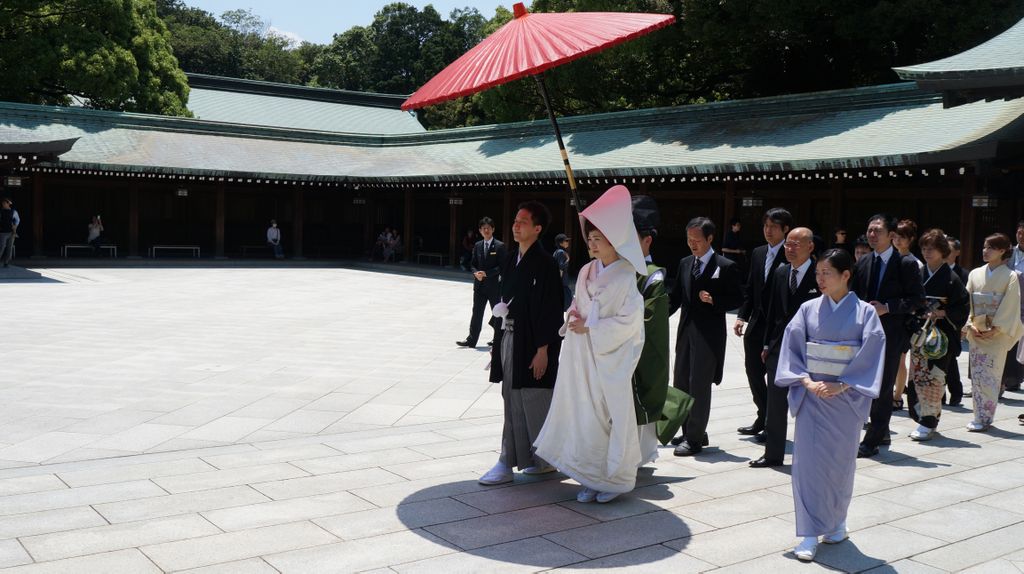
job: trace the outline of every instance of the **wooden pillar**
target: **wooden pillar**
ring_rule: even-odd
[[[573,230],[573,218],[576,212],[576,207],[572,205],[570,194],[568,192],[565,194],[564,205],[563,233],[571,239],[574,239]],[[553,250],[558,247],[553,245],[548,247]],[[576,242],[572,240],[571,244]]]
[[[832,227],[845,227],[846,224],[844,220],[845,216],[843,201],[842,181],[834,181],[830,183],[829,197],[830,195],[830,217]],[[825,230],[819,230],[819,234],[829,245],[834,237],[832,228]],[[851,230],[847,229],[847,241],[852,244],[858,235],[850,233]]]
[[[515,214],[512,210],[511,191],[511,186],[505,185],[502,194],[503,204],[502,219],[499,230],[500,232],[498,236],[506,243],[510,243],[512,240],[511,229]]]
[[[32,176],[33,186],[33,210],[32,214],[33,230],[33,251],[32,258],[41,258],[45,257],[44,244],[44,192],[43,177],[41,173],[37,173]]]
[[[304,259],[303,252],[304,218],[305,216],[304,201],[304,190],[295,188],[293,196],[294,209],[293,232],[293,259]]]
[[[975,261],[979,258],[975,255],[974,234],[975,236],[977,214],[972,202],[973,197],[977,189],[977,175],[969,170],[965,175],[961,205],[962,214],[960,232],[961,248],[960,265],[968,270],[976,266]]]
[[[457,226],[459,202],[462,201],[461,198],[449,197],[449,217],[450,221],[449,230],[449,263],[452,268],[458,268],[458,261],[457,242],[459,238]]]
[[[405,260],[409,262],[413,261],[418,247],[414,235],[414,199],[412,189],[406,189],[404,192],[404,227],[403,234],[405,246]]]
[[[139,251],[139,183],[132,183],[129,189],[129,209],[128,232],[129,236],[128,257],[135,259],[140,258]]]
[[[724,230],[728,229],[730,225],[730,221],[736,216],[736,188],[735,181],[730,180],[725,182],[724,199],[724,206],[723,221],[721,222],[722,238],[724,241]]]
[[[219,183],[216,189],[215,228],[215,259],[225,259],[225,188],[224,183]]]
[[[367,254],[372,254],[375,238],[373,234],[373,219],[372,215],[377,206],[372,199],[367,198],[361,206],[364,212],[364,222],[363,249],[360,253]],[[406,238],[406,246],[409,244],[408,238]]]

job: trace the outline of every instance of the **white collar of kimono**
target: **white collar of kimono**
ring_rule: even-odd
[[[833,300],[831,296],[825,295],[824,296],[828,301],[830,305],[832,311],[834,311],[840,307],[844,302],[852,296],[854,296],[854,292],[850,291],[841,300],[837,302]]]
[[[886,250],[880,254],[874,254],[880,256],[884,264],[888,264],[888,263],[894,252],[894,248],[891,244],[890,247]]]
[[[639,274],[646,275],[647,270],[638,235],[633,219],[631,197],[628,189],[622,185],[616,185],[608,190],[597,200],[580,213],[581,230],[585,228],[585,220],[590,222],[601,231],[622,258],[628,261]]]

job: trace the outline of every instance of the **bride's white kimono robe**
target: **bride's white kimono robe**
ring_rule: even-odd
[[[627,260],[620,259],[606,267],[595,259],[581,269],[576,287],[574,307],[585,321],[590,333],[580,335],[563,328],[565,336],[560,355],[559,369],[549,412],[535,445],[539,456],[581,484],[600,492],[617,493],[629,492],[634,488],[637,468],[642,464],[638,430],[631,380],[644,346],[644,301],[636,286],[636,270]]]

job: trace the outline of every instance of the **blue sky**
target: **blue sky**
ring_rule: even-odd
[[[378,0],[291,0],[286,2],[279,0],[185,0],[186,4],[203,9],[218,16],[225,11],[236,9],[248,9],[270,23],[274,31],[299,41],[303,40],[323,44],[331,42],[333,34],[342,32],[356,25],[367,25],[371,23],[376,12],[390,2]],[[453,8],[476,7],[486,19],[493,17],[497,6],[503,5],[510,9],[515,0],[500,1],[496,0],[401,0],[421,8],[431,3],[445,19]]]

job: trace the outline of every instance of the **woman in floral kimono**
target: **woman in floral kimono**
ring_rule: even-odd
[[[794,551],[798,559],[810,562],[816,554],[819,535],[829,545],[847,539],[846,516],[852,496],[860,431],[870,411],[872,400],[879,396],[886,336],[874,308],[851,293],[848,286],[852,271],[852,258],[845,250],[831,249],[824,254],[816,267],[817,284],[823,295],[802,305],[785,330],[775,380],[777,386],[789,388],[788,398],[791,411],[796,420],[792,472],[797,535],[804,538]]]
[[[563,328],[564,335],[556,384],[548,416],[535,443],[537,455],[584,486],[576,498],[581,502],[607,502],[634,488],[637,468],[643,463],[633,398],[632,379],[644,345],[644,300],[637,288],[637,273],[647,273],[633,219],[629,192],[624,186],[616,186],[607,191],[600,199],[581,213],[580,218],[592,260],[580,270],[568,321]]]
[[[925,266],[921,271],[925,293],[934,306],[931,314],[937,327],[946,337],[948,345],[945,355],[933,359],[925,356],[923,348],[911,348],[911,374],[912,386],[909,395],[909,415],[920,425],[908,435],[914,441],[926,441],[932,437],[941,415],[941,403],[945,388],[946,372],[950,363],[960,351],[960,334],[968,315],[969,297],[960,279],[945,262],[951,251],[950,243],[941,229],[932,229],[923,233],[919,243]]]
[[[1002,374],[1008,352],[1019,339],[1024,331],[1020,316],[1020,285],[1015,275],[1005,263],[1011,254],[1011,244],[1007,236],[998,233],[985,238],[982,256],[987,265],[970,271],[966,288],[970,295],[971,305],[965,336],[969,342],[970,370],[973,390],[972,395],[974,418],[967,426],[968,431],[978,432],[987,430],[993,421],[999,394]]]

